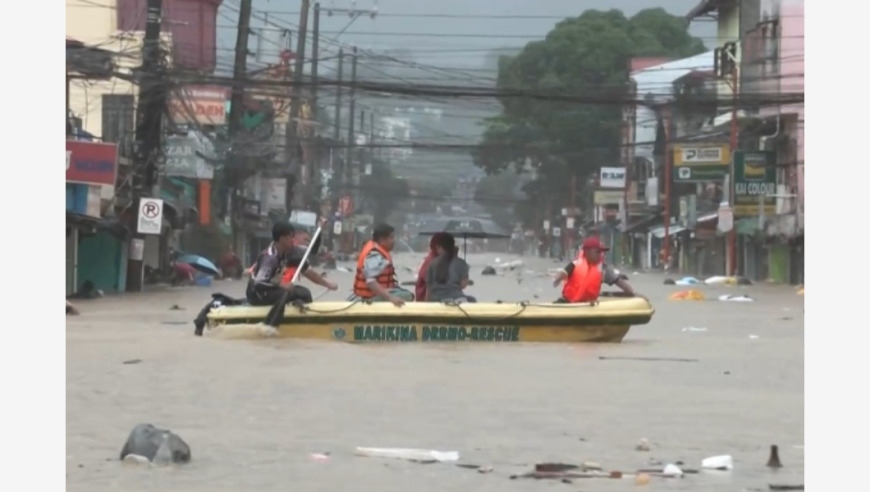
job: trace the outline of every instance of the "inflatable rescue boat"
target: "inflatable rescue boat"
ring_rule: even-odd
[[[277,331],[277,337],[331,340],[349,342],[413,343],[418,342],[621,342],[632,325],[648,324],[654,313],[654,308],[645,297],[603,297],[597,303],[565,304],[521,302],[448,304],[411,302],[399,308],[388,302],[367,303],[362,301],[316,302],[305,305],[287,305],[283,319]],[[210,329],[231,324],[257,324],[264,320],[271,307],[223,306],[213,309],[208,316]]]

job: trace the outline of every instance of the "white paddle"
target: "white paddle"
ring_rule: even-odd
[[[290,283],[295,285],[298,279],[304,268],[304,266],[310,254],[313,247],[317,242],[322,231],[322,227],[318,226],[306,250],[301,262],[294,275]]]

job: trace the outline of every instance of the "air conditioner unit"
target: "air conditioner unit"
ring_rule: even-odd
[[[795,198],[783,195],[789,195],[791,192],[789,185],[779,184],[777,186],[776,211],[776,215],[790,214],[793,210],[793,205]]]

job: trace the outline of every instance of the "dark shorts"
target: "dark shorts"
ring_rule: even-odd
[[[271,306],[280,300],[285,291],[279,288],[257,288],[255,287],[248,290],[246,297],[249,303],[254,306]],[[299,300],[305,303],[313,302],[313,298],[310,290],[303,286],[294,286],[287,299],[287,303]]]

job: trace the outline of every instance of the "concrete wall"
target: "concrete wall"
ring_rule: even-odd
[[[761,5],[762,12],[770,17],[779,19],[778,70],[770,74],[761,86],[761,90],[766,93],[797,94],[804,92],[804,0],[765,0]],[[804,199],[804,103],[762,107],[759,112],[762,117],[769,118],[781,116],[784,123],[781,128],[784,135],[795,140],[795,152],[789,152],[789,160],[797,163],[787,183],[795,187],[800,208],[803,211]]]
[[[804,93],[804,0],[782,0],[780,8],[781,36],[780,53],[780,69],[781,79],[780,88],[783,93]],[[804,192],[804,104],[783,105],[780,111],[785,114],[793,114],[797,116],[793,134],[797,144],[797,160],[796,185],[801,210],[803,210]]]
[[[66,0],[66,36],[93,47],[124,54],[116,58],[117,70],[121,72],[129,72],[131,68],[141,66],[142,32],[121,32],[117,31],[116,12],[116,0]],[[121,94],[138,95],[138,86],[124,80],[115,78],[107,81],[94,81],[72,80],[70,84],[70,108],[75,116],[81,118],[84,130],[96,136],[102,136],[102,94]],[[169,48],[171,39],[169,34],[162,34],[162,43]]]

